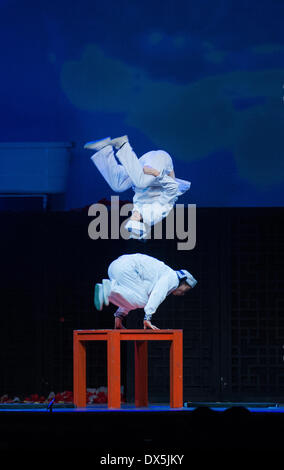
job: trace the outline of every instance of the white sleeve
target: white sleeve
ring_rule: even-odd
[[[151,320],[152,315],[153,315],[158,307],[164,300],[170,291],[178,287],[179,282],[178,278],[175,272],[173,271],[170,273],[162,276],[155,285],[150,295],[147,303],[144,308],[145,313],[144,320]]]
[[[158,176],[157,175],[156,179],[162,187],[163,191],[159,198],[161,204],[167,204],[174,205],[175,202],[179,194],[179,185],[177,181],[163,172]]]
[[[178,184],[178,196],[182,195],[183,194],[190,189],[191,185],[191,181],[190,183],[189,181],[177,178],[175,178],[175,180]]]
[[[121,319],[125,318],[128,314],[128,311],[125,309],[121,307],[119,307],[114,314],[114,317],[119,317]]]

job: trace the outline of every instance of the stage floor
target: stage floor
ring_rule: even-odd
[[[232,408],[242,408],[254,413],[284,413],[284,403],[263,403],[259,402],[255,403],[249,402],[193,402],[181,408],[172,408],[166,404],[151,404],[147,407],[136,408],[134,404],[122,404],[120,408],[116,408],[112,409],[108,408],[106,404],[87,405],[87,408],[78,408],[71,404],[55,404],[51,405],[43,404],[0,404],[0,412],[40,412],[73,413],[113,413],[124,412],[147,413],[155,412],[156,413],[182,413],[180,412],[187,413],[202,408],[204,408],[220,412],[228,410]]]
[[[247,449],[252,450],[280,450],[283,444],[284,426],[284,404],[270,403],[239,403],[197,402],[182,408],[175,409],[166,404],[151,404],[146,408],[137,408],[132,404],[122,404],[121,409],[108,409],[106,405],[90,405],[85,408],[76,408],[72,405],[54,404],[49,410],[45,404],[10,404],[0,405],[0,450],[17,449],[30,450],[90,449],[96,460],[105,455],[136,455],[141,457],[143,453],[172,455],[180,453],[185,456],[184,462],[190,465],[191,451],[196,449],[209,450]]]

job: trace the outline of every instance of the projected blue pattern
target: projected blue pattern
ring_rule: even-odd
[[[0,141],[75,141],[77,145],[70,169],[67,192],[67,208],[84,206],[113,194],[89,160],[90,154],[82,149],[84,142],[105,137],[127,134],[138,156],[152,149],[165,149],[174,159],[176,173],[192,181],[192,188],[180,201],[206,206],[278,206],[284,203],[284,163],[282,146],[284,117],[284,48],[283,29],[284,5],[282,1],[208,0],[202,2],[174,1],[141,2],[129,0],[97,2],[83,0],[76,5],[70,6],[70,1],[48,2],[0,0],[0,37],[3,47],[1,58],[1,103],[2,119],[0,131]]]

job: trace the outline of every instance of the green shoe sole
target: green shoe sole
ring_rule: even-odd
[[[102,310],[103,304],[102,298],[101,296],[101,292],[99,284],[97,284],[95,285],[94,298],[94,304],[96,309],[100,311]]]

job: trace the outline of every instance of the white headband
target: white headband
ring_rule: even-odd
[[[183,269],[181,270],[176,271],[177,275],[180,280],[184,279],[187,283],[189,285],[193,288],[197,283],[197,280],[186,270]]]

